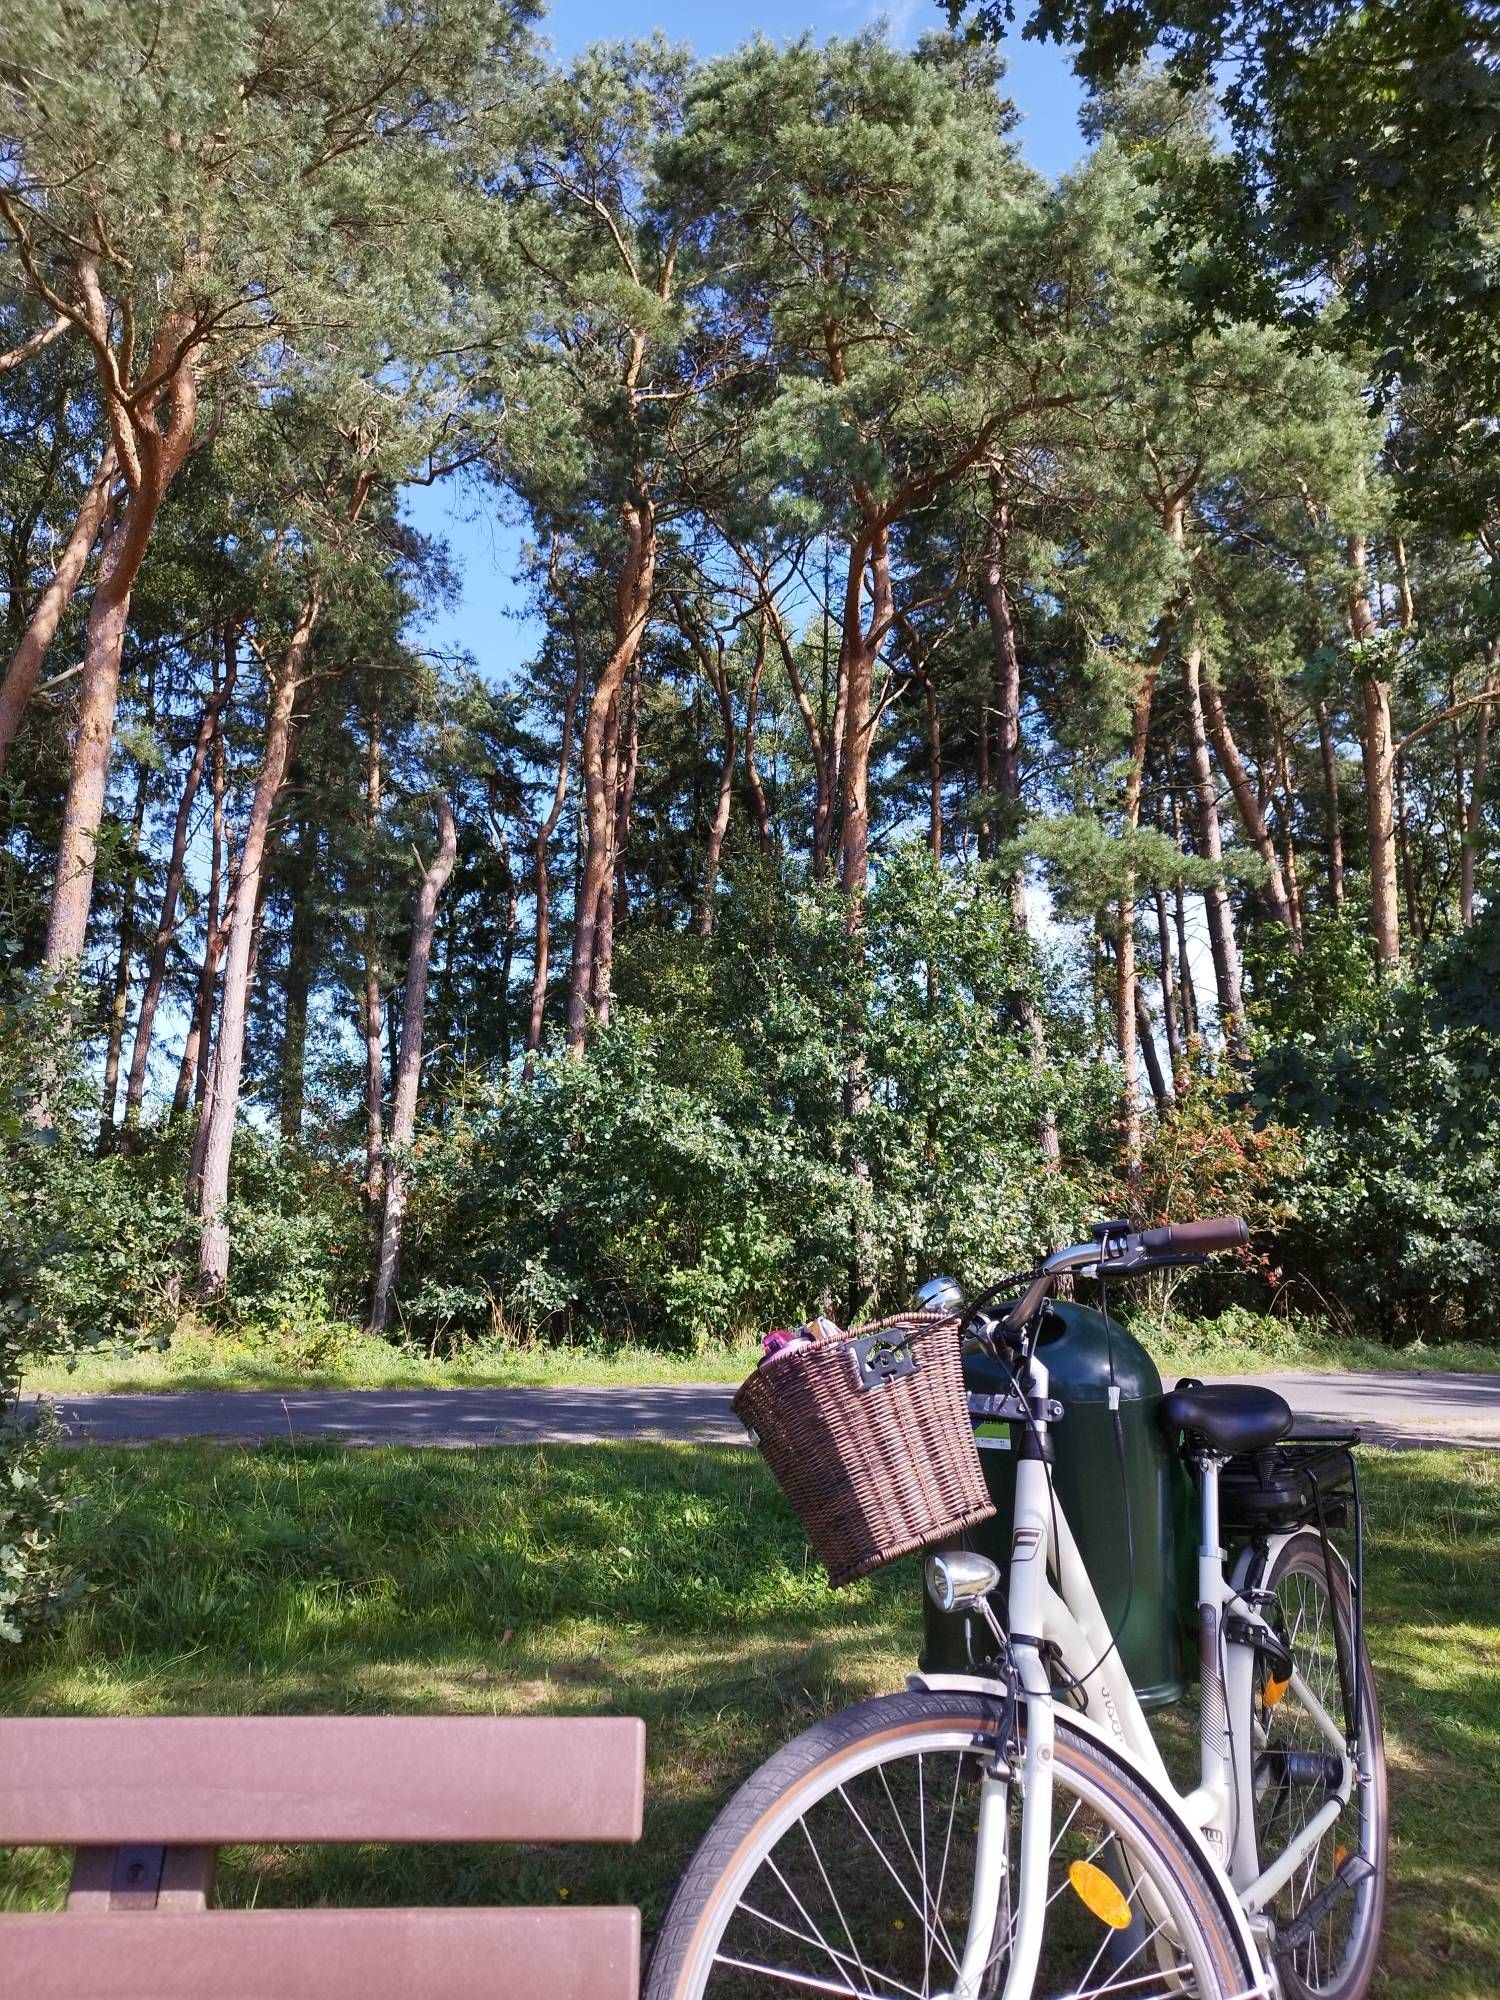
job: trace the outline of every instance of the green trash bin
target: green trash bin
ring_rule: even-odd
[[[1148,1711],[1168,1706],[1186,1694],[1190,1649],[1184,1647],[1184,1630],[1194,1628],[1196,1577],[1196,1527],[1191,1475],[1158,1426],[1162,1381],[1148,1351],[1123,1327],[1091,1309],[1055,1300],[1046,1306],[1037,1351],[1049,1372],[1049,1394],[1066,1413],[1052,1428],[1055,1488],[1139,1699]],[[980,1550],[1006,1571],[1013,1521],[1016,1448],[1023,1427],[976,1417],[976,1438],[996,1514],[950,1545]],[[924,1592],[923,1670],[961,1672],[969,1669],[969,1618],[961,1612],[942,1613]],[[1005,1395],[1012,1387],[1008,1369],[980,1351],[964,1357],[965,1386],[972,1394]],[[1124,1453],[1123,1472],[1110,1400],[1111,1349]],[[995,1604],[1004,1623],[1003,1583]],[[1134,1591],[1128,1557],[1133,1543]]]

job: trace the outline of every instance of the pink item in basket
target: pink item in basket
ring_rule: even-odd
[[[763,1353],[762,1366],[789,1353],[805,1349],[827,1340],[842,1340],[845,1336],[844,1330],[826,1316],[820,1316],[795,1330],[781,1328],[772,1330],[763,1337]]]
[[[783,1328],[770,1330],[763,1338],[763,1359],[767,1361],[778,1357],[790,1348],[809,1345],[810,1343],[804,1334]]]

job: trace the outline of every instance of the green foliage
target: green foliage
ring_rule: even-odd
[[[1276,1042],[1317,1043],[1330,1022],[1338,1021],[1347,1032],[1370,1032],[1383,1013],[1382,988],[1375,973],[1368,936],[1357,922],[1340,913],[1316,915],[1305,927],[1300,954],[1293,951],[1284,934],[1260,932],[1246,948],[1246,968],[1253,978],[1256,997],[1253,1012]]]
[[[1246,1212],[1363,1323],[1445,1331],[1488,1309],[1489,1234],[1462,1148],[1485,1161],[1490,1018],[1444,938],[1483,908],[1493,868],[1496,531],[1482,456],[1493,405],[1447,329],[1383,407],[1366,389],[1456,271],[1455,298],[1486,296],[1492,260],[1477,151],[1474,210],[1425,209],[1422,174],[1452,192],[1455,162],[1414,155],[1412,108],[1433,78],[1401,70],[1382,126],[1360,56],[1411,39],[1392,6],[1041,0],[1033,24],[1082,34],[1091,152],[1052,186],[1021,158],[999,63],[979,40],[755,42],[705,64],[656,35],[541,62],[530,1],[214,0],[166,15],[145,0],[47,0],[0,23],[11,272],[0,284],[0,560],[11,646],[44,588],[112,423],[151,417],[153,346],[169,331],[198,374],[197,448],[170,487],[132,592],[75,1032],[40,998],[6,1017],[0,1394],[34,1358],[172,1329],[196,1242],[184,1208],[190,1119],[157,1121],[194,994],[213,990],[223,883],[247,880],[242,843],[290,633],[319,605],[258,895],[227,1291],[187,1327],[274,1367],[336,1368],[364,1304],[381,1144],[389,1150],[415,886],[440,788],[460,829],[430,964],[401,1310],[416,1342],[653,1340],[686,1355],[822,1305],[846,1316],[900,1304],[932,1268],[992,1277],[1103,1211]],[[0,944],[39,963],[80,679],[68,668],[101,565],[86,565],[0,784]],[[419,628],[455,581],[402,483],[468,473],[523,527],[536,649],[446,662]],[[528,1022],[555,1020],[577,926],[579,811],[613,835],[607,951],[579,949],[573,1020],[614,996],[585,1059],[521,1075]],[[1402,921],[1381,910],[1382,949],[1430,961],[1409,987],[1376,984],[1361,920],[1382,813],[1398,824]],[[1491,102],[1464,38],[1473,8],[1428,0],[1407,12],[1448,34],[1448,108]],[[1120,1070],[1170,1001],[1177,899],[1176,1090]],[[1240,943],[1263,1123],[1214,1051],[1236,1046]],[[118,1085],[150,953],[162,996],[121,1122]],[[1191,942],[1205,889],[1233,887],[1212,970]],[[1371,274],[1406,244],[1412,287],[1383,292]],[[1270,62],[1283,23],[1305,30],[1305,66]],[[175,908],[159,902],[176,834],[186,873]],[[1400,741],[1399,797],[1379,797],[1386,740]],[[1192,1295],[1244,1302],[1267,1272]],[[1161,30],[1168,70],[1128,70]]]
[[[1475,414],[1495,408],[1500,361],[1495,304],[1500,278],[1495,225],[1500,94],[1491,0],[1064,0],[1036,0],[1022,11],[1025,33],[1069,45],[1081,77],[1106,92],[1145,61],[1159,58],[1190,105],[1216,94],[1231,144],[1226,151],[1148,146],[1149,169],[1167,191],[1171,250],[1192,263],[1200,320],[1216,324],[1240,315],[1278,318],[1362,358],[1379,383],[1429,386],[1441,411],[1439,448],[1406,458],[1412,494],[1420,508],[1451,508],[1476,523],[1497,504],[1496,464]],[[1013,0],[949,0],[952,16],[970,14],[982,35],[1000,37],[1017,16]],[[1337,293],[1337,311],[1317,314],[1312,298],[1326,287]]]
[[[238,1248],[224,1299],[214,1309],[214,1320],[231,1334],[309,1368],[332,1361],[354,1333],[350,1322],[361,1317],[366,1276],[366,1229],[351,1177],[299,1147],[249,1129],[238,1136],[233,1161],[228,1212]]]
[[[1288,1233],[1289,1262],[1311,1303],[1345,1313],[1358,1325],[1391,1340],[1498,1337],[1496,1298],[1500,1275],[1500,1006],[1500,908],[1490,907],[1472,930],[1434,952],[1420,975],[1384,988],[1350,979],[1340,941],[1325,941],[1311,968],[1315,979],[1332,964],[1340,977],[1325,984],[1326,1005],[1290,1004],[1285,1039],[1272,1040],[1256,1068],[1257,1101],[1297,1127],[1306,1157],[1286,1189],[1294,1219]]]
[[[746,894],[711,941],[657,939],[621,971],[622,1004],[581,1063],[550,1059],[531,1088],[506,1088],[468,1125],[424,1136],[415,1148],[406,1303],[408,1331],[430,1343],[501,1326],[524,1337],[646,1337],[687,1348],[802,1318],[822,1304],[843,1312],[903,1304],[921,1276],[950,1267],[977,1279],[1013,1265],[1082,1218],[1079,1181],[1037,1169],[1035,1145],[1043,1099],[1050,1097],[1066,1135],[1082,1144],[1099,1109],[1095,1065],[1066,1055],[1066,1037],[1039,1075],[1013,1002],[1040,989],[1040,973],[1010,926],[1005,895],[976,875],[940,876],[920,850],[905,849],[882,872],[866,909],[864,969],[849,950],[845,907],[835,897]],[[851,1119],[844,1112],[847,1077],[857,1061],[863,1100]],[[873,1262],[863,1285],[850,1279],[856,1244],[867,1240]],[[649,983],[650,1013],[628,996]]]
[[[172,1272],[171,1246],[182,1225],[180,1203],[121,1157],[98,1158],[84,1125],[82,1079],[68,1041],[68,996],[14,987],[0,997],[0,1400],[13,1393],[28,1360],[151,1332],[168,1314]]]
[[[68,1041],[68,995],[15,986],[0,994],[0,1639],[17,1643],[52,1623],[73,1594],[74,1582],[56,1557],[54,1542],[63,1503],[55,1473],[44,1464],[43,1449],[52,1433],[45,1419],[23,1423],[13,1405],[27,1364],[88,1345],[136,1334],[159,1319],[164,1299],[161,1223],[165,1211],[133,1189],[120,1161],[99,1161],[82,1141],[78,1116],[79,1081]]]
[[[47,1457],[47,1448],[56,1442],[57,1426],[45,1413],[29,1422],[0,1406],[0,1642],[15,1646],[54,1627],[81,1592],[81,1579],[60,1554],[58,1538],[66,1505],[55,1459]]]

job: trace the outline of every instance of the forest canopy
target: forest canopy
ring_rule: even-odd
[[[40,1],[0,22],[0,1388],[42,1354],[207,1325],[308,1363],[364,1330],[439,1354],[474,1343],[640,1342],[691,1351],[823,1308],[848,1319],[900,1306],[934,1270],[989,1281],[1101,1214],[1247,1213],[1255,1252],[1196,1302],[1311,1316],[1385,1340],[1500,1338],[1500,1029],[1493,712],[1500,695],[1495,330],[1495,45],[1482,8],[1037,5],[1021,25],[1068,40],[1091,87],[1084,157],[1056,180],[1026,164],[1003,69],[1009,9],[980,9],[902,51],[877,32],[697,58],[659,37],[551,58],[528,0],[197,0],[192,7]],[[450,551],[414,524],[412,491],[433,486],[519,534],[518,602],[471,657],[434,646],[431,620],[456,588]],[[1352,43],[1390,57],[1400,85],[1376,117]],[[1294,14],[1297,62],[1270,58]]]

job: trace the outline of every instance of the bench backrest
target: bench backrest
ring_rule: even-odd
[[[231,1843],[635,1841],[641,1833],[645,1728],[637,1718],[270,1718],[0,1720],[0,1845],[66,1846],[77,1850],[66,1915],[0,1917],[0,2000],[316,2000],[569,2000],[636,2000],[640,1916],[634,1909],[210,1910],[215,1849]]]

